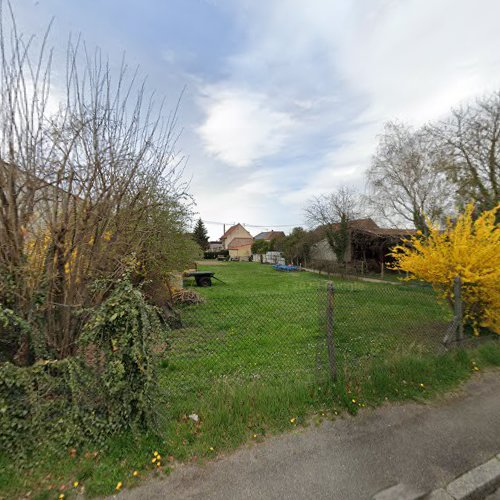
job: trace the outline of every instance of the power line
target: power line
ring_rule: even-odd
[[[258,225],[245,223],[241,223],[244,227],[259,228],[266,228],[270,227],[279,228],[293,227],[297,227],[301,226],[301,224],[297,224],[279,225],[274,224]],[[203,220],[203,222],[207,224],[211,224],[224,225],[231,226],[237,224],[234,222],[231,223],[227,222],[223,222],[213,221]]]

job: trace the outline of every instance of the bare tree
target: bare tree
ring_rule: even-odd
[[[410,223],[425,233],[428,231],[428,221],[439,223],[451,211],[453,204],[453,189],[441,172],[435,168],[438,158],[430,136],[422,130],[415,131],[403,124],[390,122],[385,125],[384,133],[380,136],[378,147],[367,174],[369,193],[369,202],[378,214],[394,225],[405,223]]]
[[[15,310],[19,316],[37,328],[38,333],[20,342],[20,350],[39,348],[59,358],[72,354],[88,308],[97,306],[106,294],[106,289],[91,286],[97,280],[110,284],[128,268],[145,278],[159,277],[176,258],[173,253],[184,247],[188,260],[193,253],[183,238],[189,216],[186,188],[182,181],[183,158],[177,150],[176,109],[164,120],[164,104],[155,100],[154,93],[147,95],[144,82],[123,63],[118,73],[114,73],[99,50],[91,54],[80,40],[68,42],[64,96],[55,115],[48,112],[48,104],[51,95],[51,52],[47,47],[47,33],[39,50],[34,47],[32,38],[26,39],[18,33],[14,17],[7,3],[8,20],[1,19],[0,46],[0,304]]]
[[[336,256],[338,262],[343,263],[345,260],[345,255],[349,245],[349,239],[348,230],[350,221],[359,217],[363,212],[361,197],[353,190],[344,186],[331,193],[314,197],[309,203],[304,211],[306,220],[310,227],[321,226],[324,228],[326,237],[329,245]]]
[[[462,204],[475,200],[481,210],[491,209],[500,201],[500,90],[492,94],[479,99],[468,105],[452,110],[451,116],[446,120],[429,127],[429,131],[436,140],[440,153],[439,169],[456,187]]]

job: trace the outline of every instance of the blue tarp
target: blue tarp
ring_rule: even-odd
[[[290,272],[295,271],[300,271],[301,269],[300,267],[292,265],[284,265],[279,264],[271,266],[275,269],[275,270],[280,271]]]

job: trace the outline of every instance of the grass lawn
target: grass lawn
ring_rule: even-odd
[[[161,471],[167,472],[172,461],[201,461],[233,449],[247,441],[260,441],[268,435],[348,411],[354,413],[364,406],[376,405],[386,400],[419,399],[432,396],[454,387],[476,370],[491,365],[500,365],[500,345],[492,341],[476,348],[445,353],[440,344],[450,318],[448,309],[436,302],[432,290],[426,287],[398,286],[357,281],[335,281],[335,337],[339,366],[339,380],[334,384],[328,377],[325,336],[326,279],[315,274],[276,272],[269,266],[252,263],[209,263],[200,264],[200,269],[212,269],[225,284],[215,281],[212,288],[197,289],[206,300],[202,305],[184,307],[182,312],[183,328],[171,332],[170,344],[158,364],[157,379],[166,399],[159,409],[164,419],[160,434],[135,437],[129,434],[113,439],[105,451],[79,450],[71,457],[63,449],[63,458],[38,451],[19,475],[19,467],[0,457],[0,495],[9,498],[30,490],[36,492],[40,498],[57,498],[57,489],[66,484],[66,499],[83,485],[88,495],[111,494],[120,480],[126,488],[139,481],[131,474],[137,469],[139,477],[158,473],[151,461],[153,451],[158,450],[163,457]],[[188,417],[192,413],[199,416],[198,423]],[[79,481],[78,489],[70,489],[73,481]]]

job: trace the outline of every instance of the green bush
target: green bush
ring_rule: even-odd
[[[44,360],[27,367],[19,367],[7,362],[0,365],[0,450],[16,458],[27,456],[42,445],[65,449],[69,446],[88,445],[102,445],[115,433],[128,429],[137,430],[156,429],[159,417],[156,413],[158,405],[158,395],[153,370],[154,357],[153,349],[164,331],[156,309],[146,303],[141,292],[126,278],[118,282],[109,296],[92,314],[83,331],[78,356],[57,360]]]
[[[229,251],[227,250],[221,250],[217,251],[205,251],[204,254],[204,259],[216,259],[220,256],[227,257],[229,256]]]

